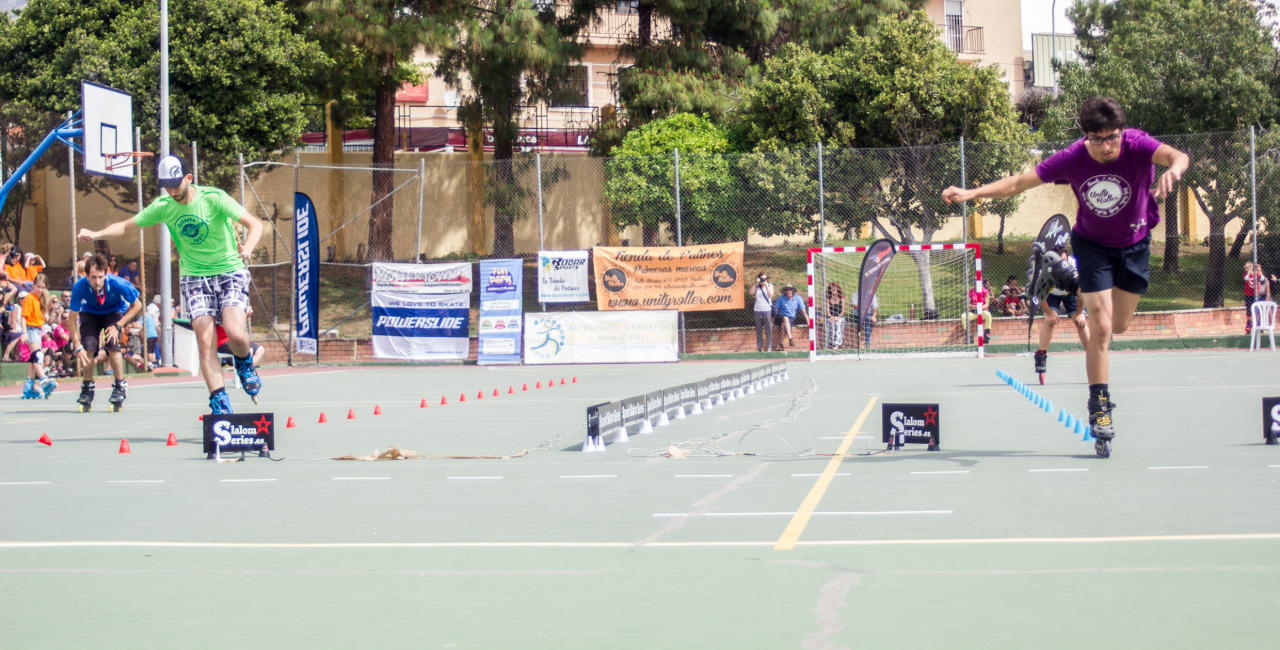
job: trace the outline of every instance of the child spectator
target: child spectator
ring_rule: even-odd
[[[1252,260],[1244,263],[1244,305],[1246,313],[1246,325],[1245,332],[1247,336],[1252,331],[1252,304],[1257,301],[1270,300],[1270,285],[1259,264],[1256,268]]]
[[[1003,291],[1002,302],[1002,307],[1005,315],[1018,317],[1026,315],[1026,306],[1016,287],[1006,286]]]
[[[991,305],[993,298],[989,281],[983,280],[981,290],[975,289],[969,289],[969,310],[961,317],[966,331],[977,315],[981,315],[984,329],[983,344],[990,344],[990,334],[992,322]]]

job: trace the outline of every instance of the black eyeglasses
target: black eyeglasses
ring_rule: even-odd
[[[1117,133],[1109,136],[1103,137],[1087,136],[1088,143],[1095,146],[1101,146],[1105,144],[1109,145],[1118,143],[1121,138],[1121,134]]]

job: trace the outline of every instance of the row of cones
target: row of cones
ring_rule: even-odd
[[[1052,402],[1015,378],[1007,372],[998,369],[996,373],[998,377],[1025,397],[1038,409],[1048,413],[1052,413]],[[1095,440],[1089,427],[1085,421],[1070,414],[1064,409],[1060,409],[1057,422],[1062,424],[1074,435],[1081,435],[1084,442]]]
[[[569,383],[564,378],[560,378],[559,384],[563,386],[567,383],[575,384],[579,382],[574,375]],[[285,428],[297,428],[294,419],[291,415],[287,421]],[[319,424],[328,423],[327,415],[322,410],[318,420]],[[348,409],[347,420],[357,419],[353,409]],[[382,415],[380,405],[375,405],[373,415]],[[422,398],[420,404],[420,408],[428,408],[427,398]],[[484,390],[477,392],[475,399],[484,399]],[[467,402],[466,393],[461,393],[458,402]],[[500,396],[500,389],[494,387],[492,397]],[[441,396],[440,405],[448,405],[447,397]],[[555,386],[557,382],[553,379],[548,381],[547,387]],[[512,394],[516,392],[512,384],[508,389],[507,394]],[[535,385],[535,389],[539,389],[544,386],[539,380]],[[522,392],[530,390],[525,382],[522,386]]]
[[[123,454],[131,453],[131,449],[127,438],[121,440],[118,453]],[[43,433],[38,440],[38,442],[47,446],[52,446],[53,442],[47,433]],[[177,446],[177,441],[175,433],[170,432],[166,442],[166,446]]]

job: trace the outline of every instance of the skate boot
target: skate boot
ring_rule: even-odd
[[[77,399],[78,411],[82,413],[90,412],[95,393],[95,388],[94,383],[86,382],[82,384],[82,389]]]
[[[261,381],[255,369],[251,356],[243,359],[233,357],[236,372],[239,378],[245,393],[250,396],[251,400],[256,404],[258,403],[257,396],[261,388]]]
[[[28,378],[25,383],[21,399],[37,399],[43,396],[39,389],[38,390],[34,379]]]
[[[57,382],[51,378],[47,377],[41,381],[40,388],[45,399],[48,399],[57,386]]]
[[[1047,368],[1047,350],[1037,350],[1034,354],[1034,368],[1039,377],[1041,386],[1045,383],[1044,378]]]
[[[116,381],[113,385],[112,393],[109,399],[111,412],[118,412],[122,409],[122,405],[126,396],[125,388],[120,381]]]
[[[211,409],[211,413],[215,415],[224,414],[232,414],[233,412],[228,395],[224,390],[220,390],[209,397],[209,405]]]
[[[1111,413],[1116,405],[1111,401],[1108,393],[1103,393],[1090,397],[1088,404],[1090,427],[1091,432],[1095,439],[1095,453],[1102,458],[1106,458],[1110,456],[1112,446],[1111,442],[1115,434]]]

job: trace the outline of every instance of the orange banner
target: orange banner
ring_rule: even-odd
[[[598,310],[671,309],[685,311],[740,309],[744,307],[744,293],[741,281],[744,246],[740,243],[682,247],[593,247],[593,254]]]

